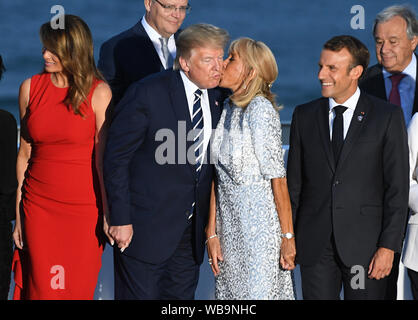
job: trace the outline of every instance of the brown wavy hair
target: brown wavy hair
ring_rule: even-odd
[[[69,83],[68,93],[64,102],[68,106],[72,108],[75,114],[84,116],[84,112],[81,107],[83,102],[88,103],[88,96],[95,79],[105,80],[97,68],[94,60],[92,35],[88,26],[82,19],[74,15],[65,15],[57,18],[64,18],[65,23],[63,29],[53,29],[50,22],[44,23],[40,29],[40,37],[44,47],[56,55],[59,59],[63,67],[63,72],[67,78]]]
[[[243,88],[245,90],[237,90],[240,94],[235,93],[230,98],[233,103],[240,107],[246,107],[256,95],[261,95],[268,99],[274,107],[281,109],[277,106],[276,97],[271,91],[271,87],[278,75],[278,67],[274,55],[265,43],[248,38],[239,38],[231,43],[229,50],[229,53],[234,53],[238,55],[243,62],[244,66],[244,73],[242,82],[239,88]],[[255,75],[253,79],[249,81],[247,80],[254,71]]]

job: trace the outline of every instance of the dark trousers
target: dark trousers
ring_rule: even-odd
[[[0,223],[0,300],[7,300],[9,291],[11,276],[11,267],[13,252],[12,228],[12,224],[10,222]]]
[[[387,278],[387,286],[385,296],[385,300],[396,300],[397,298],[397,284],[399,272],[399,266],[401,255],[400,253],[395,253],[394,256],[393,265],[390,273],[388,277]]]
[[[379,280],[369,279],[367,276],[368,268],[368,264],[352,268],[344,265],[338,255],[333,238],[324,250],[318,262],[314,265],[309,266],[303,265],[300,266],[302,283],[303,300],[339,300],[341,289],[344,288],[344,300],[383,300],[385,296],[386,284],[386,278]]]
[[[185,231],[175,252],[169,259],[159,264],[150,264],[120,253],[119,249],[115,245],[114,254],[115,276],[115,300],[193,300],[199,277],[199,267],[194,258],[192,240],[192,224],[190,224]]]
[[[414,300],[418,300],[418,272],[415,271],[411,269],[407,268],[408,275],[411,283],[411,289]]]

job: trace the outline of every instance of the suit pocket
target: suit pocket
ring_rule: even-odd
[[[361,215],[368,216],[373,216],[378,217],[382,216],[383,212],[383,208],[380,206],[363,206],[365,207],[361,207],[361,212],[360,210]]]

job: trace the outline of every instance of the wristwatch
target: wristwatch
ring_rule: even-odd
[[[291,239],[295,237],[295,235],[289,232],[281,235],[282,238]]]

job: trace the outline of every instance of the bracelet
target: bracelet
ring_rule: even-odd
[[[213,235],[207,238],[206,242],[205,240],[205,244],[206,246],[209,240],[214,238],[219,236],[216,234]]]

